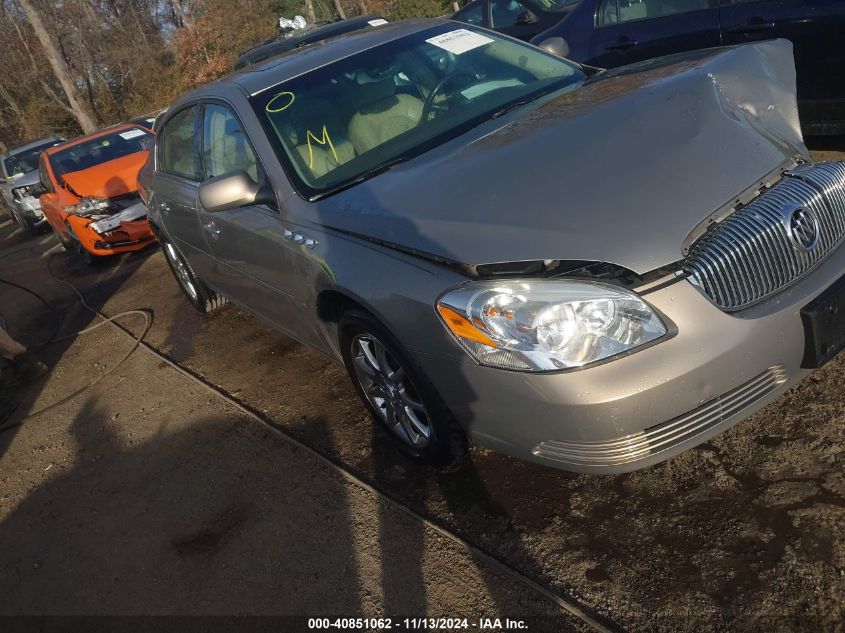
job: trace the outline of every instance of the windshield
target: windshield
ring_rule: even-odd
[[[28,149],[7,157],[4,160],[4,169],[7,176],[13,176],[17,174],[24,174],[32,171],[38,169],[38,161],[40,153],[51,146],[56,145],[58,141],[50,141],[35,147]]]
[[[152,134],[142,128],[130,128],[97,137],[57,152],[49,157],[56,179],[60,178],[65,174],[81,170],[134,153],[146,150],[146,140],[152,138]]]
[[[506,108],[564,88],[573,88],[586,77],[577,66],[532,47],[491,33],[445,24],[395,40],[338,61],[263,91],[251,101],[295,187],[308,198],[319,197],[360,181],[382,167],[419,154],[460,135]]]

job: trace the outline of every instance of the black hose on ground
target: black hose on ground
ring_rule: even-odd
[[[50,341],[42,345],[42,347],[76,338],[78,336],[89,333],[122,317],[135,314],[144,317],[144,326],[140,334],[133,337],[135,342],[125,355],[114,365],[96,377],[93,381],[52,403],[35,411],[29,413],[18,421],[0,428],[0,433],[20,425],[26,420],[42,414],[63,404],[93,387],[123,364],[135,351],[142,343],[152,326],[153,320],[151,311],[140,309],[125,311],[110,317],[104,316],[87,304],[82,294],[75,286],[55,275],[50,266],[54,253],[47,260],[47,272],[56,281],[70,287],[77,296],[84,307],[102,319],[100,322],[76,332],[59,337],[55,337],[61,327],[61,320],[57,318],[58,326]],[[30,289],[15,283],[0,279],[4,283],[29,293],[39,298],[50,311],[56,313],[45,299]]]

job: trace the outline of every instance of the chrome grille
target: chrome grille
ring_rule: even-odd
[[[632,463],[673,447],[726,422],[759,400],[768,395],[787,382],[788,376],[783,365],[777,365],[769,368],[754,378],[685,414],[636,433],[603,441],[544,441],[532,450],[534,455],[574,466],[615,466]]]
[[[682,267],[690,281],[698,287],[715,303],[726,310],[738,310],[767,298],[800,278],[826,258],[840,243],[845,235],[845,162],[830,162],[812,166],[801,166],[789,172],[775,185],[713,227],[692,245]]]

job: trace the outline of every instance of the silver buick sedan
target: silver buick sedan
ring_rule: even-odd
[[[500,34],[442,19],[391,23],[300,48],[185,95],[157,123],[156,151],[146,174],[149,216],[176,279],[196,309],[208,313],[228,300],[344,365],[364,402],[406,455],[440,465],[460,458],[469,442],[564,470],[617,474],[655,464],[710,438],[759,409],[837,353],[845,341],[845,247],[845,163],[812,164],[799,129],[791,44],[783,40],[682,54],[608,71],[583,67]]]

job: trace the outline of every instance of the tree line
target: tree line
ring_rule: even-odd
[[[391,19],[448,14],[451,4],[448,0],[0,0],[0,93],[0,152],[20,142],[54,133],[70,137],[166,107],[178,94],[228,73],[236,57],[247,48],[277,34],[277,18],[302,14],[310,24],[365,14],[379,14]]]

